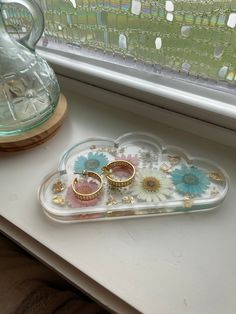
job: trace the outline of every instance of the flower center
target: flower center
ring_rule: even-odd
[[[160,181],[157,179],[153,177],[148,177],[144,179],[142,183],[144,189],[151,192],[155,192],[159,190],[161,186]]]
[[[198,184],[199,182],[198,178],[194,175],[190,174],[186,174],[185,176],[184,174],[183,181],[185,184],[194,185]]]
[[[100,163],[97,159],[90,159],[86,161],[85,164],[85,168],[88,170],[93,170],[99,167]]]

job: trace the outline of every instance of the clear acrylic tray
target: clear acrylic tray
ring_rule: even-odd
[[[58,170],[44,178],[38,192],[40,201],[45,213],[52,219],[63,222],[75,222],[104,220],[185,213],[205,211],[217,207],[225,199],[229,184],[225,171],[211,161],[205,159],[192,157],[178,147],[168,146],[159,138],[151,134],[140,132],[134,132],[123,135],[115,140],[107,138],[91,138],[77,144],[66,151],[60,160]],[[132,183],[124,187],[115,187],[110,185],[102,168],[114,160],[126,160],[135,167],[135,175]],[[84,170],[95,172],[100,175],[103,183],[99,195],[90,200],[80,200],[72,189],[73,179],[78,178],[77,188],[84,193],[93,193],[101,184],[97,179],[82,175]],[[122,181],[125,176],[129,176],[125,168],[117,169],[114,175]]]

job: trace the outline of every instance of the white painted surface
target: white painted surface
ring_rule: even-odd
[[[236,271],[236,206],[236,173],[235,168],[236,150],[191,134],[116,108],[107,106],[78,94],[64,91],[69,101],[69,116],[65,124],[54,138],[35,149],[23,152],[0,155],[0,180],[1,214],[5,218],[95,281],[143,313],[188,314],[209,314],[236,313],[236,301],[235,297],[236,283],[235,275]],[[166,143],[181,146],[192,155],[206,157],[218,163],[229,173],[232,187],[223,205],[218,209],[206,214],[195,214],[105,222],[73,224],[61,224],[50,221],[43,213],[37,200],[36,194],[39,183],[44,176],[55,168],[63,151],[76,142],[92,136],[103,136],[116,137],[123,133],[136,130],[152,132],[163,138]]]
[[[235,95],[230,93],[207,88],[203,86],[199,86],[186,81],[166,78],[124,67],[120,67],[111,63],[95,61],[89,58],[79,57],[72,55],[59,55],[53,50],[46,51],[39,49],[40,55],[52,64],[54,69],[57,74],[72,78],[91,85],[129,97],[163,108],[186,115],[227,128],[232,130],[236,130],[236,116]],[[162,44],[164,45],[164,39]]]

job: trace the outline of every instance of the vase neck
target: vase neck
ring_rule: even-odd
[[[2,4],[0,4],[0,40],[4,40],[2,39],[8,37],[10,38],[6,29],[3,16],[2,8]]]

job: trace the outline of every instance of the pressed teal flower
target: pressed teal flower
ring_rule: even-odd
[[[194,166],[188,167],[184,165],[180,168],[182,169],[177,169],[172,172],[172,180],[175,186],[177,191],[182,194],[187,194],[191,196],[199,196],[205,192],[205,191],[208,187],[210,183],[210,182],[208,178],[204,173],[203,171],[198,168]]]
[[[75,161],[74,168],[74,172],[77,173],[83,172],[84,170],[91,171],[98,173],[102,173],[102,168],[108,164],[108,160],[106,156],[102,153],[97,153],[89,152],[88,156],[87,157],[83,156],[77,157],[79,158]]]

